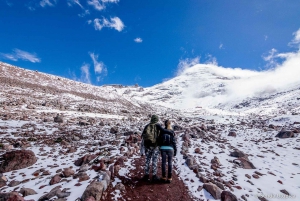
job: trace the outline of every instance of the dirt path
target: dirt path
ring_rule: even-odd
[[[136,201],[134,200],[153,201],[190,201],[195,200],[189,195],[187,187],[184,185],[183,181],[179,179],[178,175],[173,171],[173,180],[171,184],[159,183],[146,182],[141,179],[144,174],[144,170],[143,170],[145,158],[140,158],[134,159],[133,164],[136,168],[130,172],[127,176],[131,178],[119,177],[126,188],[126,192],[121,194],[123,199],[117,199],[120,200],[129,200]],[[105,200],[111,201],[114,200],[112,193],[115,189],[111,185],[107,190],[107,197]],[[158,175],[161,176],[161,165],[159,161],[158,168]]]

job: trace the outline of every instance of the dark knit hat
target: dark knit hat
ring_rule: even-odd
[[[152,115],[151,120],[151,122],[149,123],[153,124],[157,123],[159,119],[157,115]]]

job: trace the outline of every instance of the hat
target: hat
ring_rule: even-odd
[[[157,123],[159,119],[157,115],[152,115],[151,120],[151,122],[149,123],[153,124]]]

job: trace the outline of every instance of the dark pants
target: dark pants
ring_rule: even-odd
[[[172,149],[165,149],[167,150],[161,149],[162,163],[162,177],[166,177],[166,159],[168,159],[168,178],[171,178],[172,176],[172,159],[174,154],[174,150]]]

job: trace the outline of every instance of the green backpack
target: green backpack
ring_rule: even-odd
[[[156,142],[158,134],[157,128],[156,124],[148,124],[145,129],[142,135],[142,136],[144,140],[144,146],[147,147],[155,147],[157,146]]]

